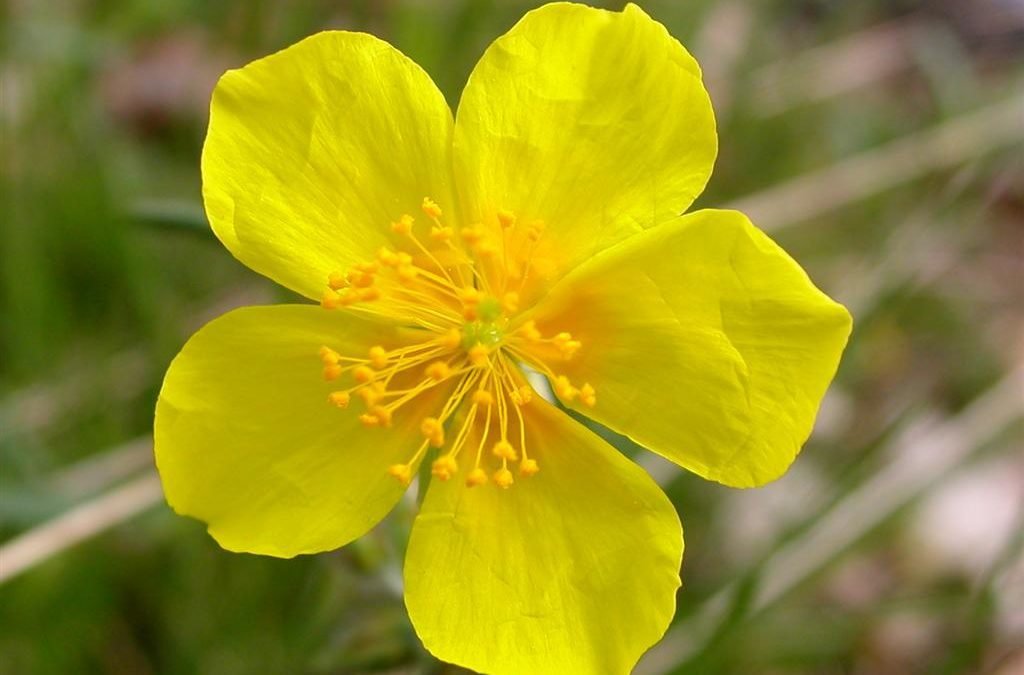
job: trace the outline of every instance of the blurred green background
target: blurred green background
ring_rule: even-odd
[[[1021,416],[1024,401],[1024,4],[1019,0],[843,1],[652,0],[640,3],[698,56],[717,107],[721,152],[710,186],[697,205],[743,207],[802,263],[820,286],[849,306],[856,319],[852,342],[810,442],[787,477],[761,490],[737,491],[710,484],[637,453],[678,506],[688,535],[679,610],[668,635],[637,668],[638,674],[1024,673],[1024,461]],[[201,208],[198,164],[210,92],[220,73],[327,27],[369,31],[394,43],[431,73],[452,104],[481,50],[535,3],[497,0],[169,1],[11,0],[1,5],[2,143],[0,265],[0,673],[461,673],[430,658],[412,633],[401,602],[401,558],[413,506],[403,505],[370,535],[339,552],[287,561],[222,552],[196,522],[174,516],[161,500],[148,445],[154,401],[166,365],[194,328],[234,306],[287,299],[285,293],[240,265],[209,234]]]

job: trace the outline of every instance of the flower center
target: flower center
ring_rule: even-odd
[[[588,383],[576,388],[566,376],[557,374],[550,364],[571,359],[583,345],[566,331],[545,338],[534,322],[519,317],[520,296],[526,283],[538,273],[534,253],[543,231],[542,223],[519,224],[512,213],[500,211],[489,228],[479,224],[455,230],[443,224],[441,208],[427,197],[421,209],[431,222],[428,240],[417,235],[415,219],[406,214],[390,225],[399,245],[380,248],[375,259],[329,275],[321,305],[328,310],[343,309],[407,326],[409,338],[400,344],[372,346],[364,356],[344,355],[326,344],[319,349],[326,381],[349,381],[349,387],[331,392],[327,400],[337,408],[348,408],[353,395],[362,400],[365,410],[358,417],[365,428],[390,427],[395,414],[416,399],[438,391],[448,396],[435,414],[421,419],[422,441],[407,462],[389,467],[389,473],[404,484],[410,483],[414,469],[432,446],[440,453],[432,465],[432,476],[448,481],[466,465],[465,485],[472,487],[492,481],[505,489],[515,482],[511,467],[517,466],[519,476],[534,476],[541,467],[527,451],[528,406],[534,395],[519,366],[524,363],[547,376],[561,399],[596,405],[596,393]]]

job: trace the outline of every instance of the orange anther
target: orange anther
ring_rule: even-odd
[[[408,235],[411,233],[414,222],[414,218],[406,214],[401,216],[399,220],[391,224],[392,231],[401,235]]]
[[[450,455],[444,455],[435,460],[432,465],[432,475],[444,481],[448,480],[458,471],[458,465],[454,457]]]
[[[438,204],[428,197],[424,197],[421,206],[422,209],[425,214],[432,218],[439,218],[444,214]]]
[[[445,362],[441,361],[437,361],[430,364],[425,370],[426,376],[436,381],[440,382],[450,376],[451,372],[451,367]]]
[[[511,472],[506,468],[502,468],[494,473],[493,477],[496,484],[503,489],[509,488],[514,482],[514,478]]]
[[[488,478],[486,472],[478,466],[469,473],[466,479],[466,483],[467,487],[475,487],[488,483]]]
[[[381,370],[385,368],[388,362],[388,358],[387,351],[380,345],[374,346],[369,350],[369,357],[371,366],[376,369]]]
[[[388,471],[389,475],[399,480],[402,484],[407,486],[411,481],[411,467],[405,464],[396,464],[389,466]]]
[[[328,398],[329,402],[339,408],[347,408],[350,401],[350,394],[345,391],[336,391],[329,394]]]
[[[518,455],[514,447],[506,440],[501,440],[494,445],[492,452],[495,456],[505,460],[514,461],[518,460]]]
[[[338,290],[346,286],[347,284],[346,276],[339,272],[334,272],[328,275],[328,284],[331,289]]]
[[[467,351],[470,361],[473,366],[480,367],[486,365],[489,359],[489,350],[484,346],[478,343]]]
[[[535,459],[524,459],[521,463],[519,469],[519,473],[524,476],[532,476],[539,472],[539,466]]]

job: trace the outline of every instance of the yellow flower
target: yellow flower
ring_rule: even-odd
[[[225,246],[246,265],[319,304],[243,308],[216,319],[193,336],[168,370],[155,415],[156,456],[169,503],[179,512],[202,519],[223,548],[284,557],[334,549],[365,533],[389,511],[427,459],[432,477],[411,535],[405,566],[406,607],[424,645],[439,658],[492,674],[624,672],[662,635],[673,614],[683,544],[680,524],[671,503],[644,471],[530,389],[522,365],[546,376],[560,401],[703,477],[731,486],[756,486],[782,475],[803,444],[851,329],[848,312],[815,288],[797,264],[738,212],[707,210],[681,216],[710,176],[717,148],[713,113],[695,61],[664,29],[632,4],[619,14],[559,2],[531,12],[487,50],[468,81],[455,117],[427,75],[391,46],[367,34],[328,31],[223,76],[216,89],[202,162],[204,202],[212,227]]]

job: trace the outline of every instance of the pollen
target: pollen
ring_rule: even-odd
[[[535,296],[528,285],[544,277],[554,262],[535,255],[544,232],[544,224],[501,208],[468,223],[449,222],[440,204],[426,196],[418,206],[425,217],[413,218],[414,203],[380,225],[390,244],[379,248],[372,258],[326,274],[320,305],[328,311],[341,311],[383,321],[395,331],[384,332],[363,351],[348,355],[322,344],[317,351],[324,379],[332,383],[323,391],[328,405],[345,410],[358,400],[361,410],[350,412],[371,434],[404,434],[412,437],[406,462],[391,465],[386,472],[407,487],[423,462],[430,461],[430,478],[472,488],[491,484],[507,490],[519,479],[531,478],[540,472],[533,436],[532,388],[523,373],[524,366],[546,377],[561,401],[594,407],[597,393],[588,382],[577,387],[567,376],[554,370],[552,365],[573,359],[586,348],[585,342],[549,317],[542,322],[529,316]],[[430,448],[438,449],[437,459],[427,459]],[[409,405],[419,412],[410,418]]]

